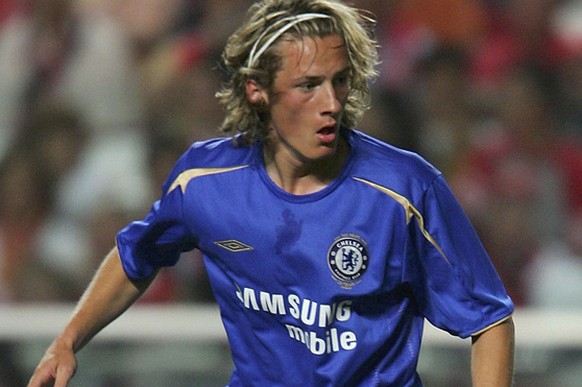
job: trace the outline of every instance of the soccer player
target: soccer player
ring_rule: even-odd
[[[180,158],[165,184],[164,193],[144,219],[132,223],[118,233],[116,248],[106,257],[68,323],[46,352],[30,381],[30,387],[54,381],[64,387],[76,369],[75,355],[95,334],[124,311],[139,297],[162,267],[175,264],[182,252],[196,248],[201,250],[229,340],[234,366],[229,386],[266,386],[289,385],[316,386],[422,386],[416,370],[424,320],[459,337],[472,337],[472,377],[475,386],[511,386],[513,363],[513,306],[484,249],[440,172],[418,156],[381,142],[353,128],[369,101],[368,81],[376,75],[377,52],[370,17],[338,0],[264,0],[251,6],[245,23],[229,38],[223,57],[229,79],[217,96],[227,111],[223,130],[232,136],[196,143]]]

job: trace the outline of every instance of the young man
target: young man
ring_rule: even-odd
[[[33,387],[55,380],[57,386],[64,386],[76,370],[75,352],[138,298],[161,267],[174,264],[181,252],[195,248],[201,249],[229,340],[234,364],[230,385],[377,386],[422,386],[416,368],[424,319],[455,335],[472,338],[472,372],[475,386],[510,386],[513,363],[513,306],[476,235],[439,172],[417,156],[385,144],[351,128],[368,104],[367,82],[375,75],[376,47],[370,32],[371,20],[338,0],[265,0],[251,7],[247,21],[229,40],[223,57],[230,79],[218,96],[228,112],[223,129],[234,134],[232,139],[218,139],[195,144],[180,159],[168,179],[162,197],[143,220],[132,223],[118,234],[116,247],[105,260],[64,330],[50,346],[29,383]]]

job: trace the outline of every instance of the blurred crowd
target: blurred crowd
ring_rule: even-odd
[[[223,115],[214,97],[222,80],[219,62],[224,43],[242,19],[251,0],[0,0],[0,303],[76,301],[107,251],[113,246],[116,232],[130,221],[143,216],[161,192],[161,186],[176,159],[194,141],[216,136]],[[372,86],[374,104],[358,128],[396,145],[420,153],[443,172],[474,225],[517,306],[554,307],[582,307],[582,0],[352,0],[352,4],[376,14],[381,57],[380,77]],[[140,302],[213,301],[198,251],[186,253],[177,266],[163,271]]]

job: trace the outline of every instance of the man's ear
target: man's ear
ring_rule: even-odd
[[[247,100],[253,105],[265,105],[268,101],[268,96],[264,89],[260,86],[256,80],[252,79],[247,79],[245,82],[245,88]]]

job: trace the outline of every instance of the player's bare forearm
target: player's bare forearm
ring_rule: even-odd
[[[130,280],[126,275],[122,267],[118,251],[115,247],[103,262],[80,301],[67,327],[60,336],[69,343],[76,352],[100,330],[127,309],[143,292],[151,281],[137,282]]]
[[[478,335],[473,337],[471,366],[472,370],[472,381],[474,387],[508,387],[513,385],[514,350],[515,343],[514,336],[514,325],[511,317],[503,322],[493,327]]]
[[[76,362],[74,354],[84,346],[93,336],[127,309],[145,290],[151,281],[136,282],[129,279],[123,270],[117,248],[110,252],[101,265],[77,306],[69,322],[47,350],[30,380],[29,387],[39,387],[55,381],[55,386],[65,386],[76,370]]]

